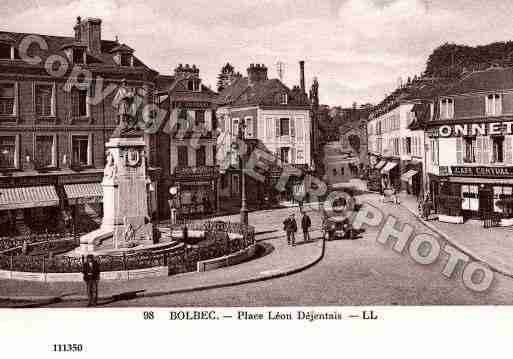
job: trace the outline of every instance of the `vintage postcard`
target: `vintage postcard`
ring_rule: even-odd
[[[494,321],[490,306],[512,304],[513,287],[513,1],[434,0],[268,0],[254,1],[2,0],[0,24],[0,303],[3,332],[58,325],[61,321],[80,322],[103,333],[113,323],[122,328],[146,326],[145,332],[173,330],[176,339],[191,329],[196,333],[212,332],[216,322],[231,331],[264,329],[269,340],[285,331],[303,338],[316,325],[343,331],[372,331],[391,318],[409,328],[407,317],[430,322],[433,315],[465,327],[465,315]],[[100,353],[91,340],[78,336],[44,340],[39,352]],[[124,350],[145,350],[132,341]],[[512,315],[504,306],[502,319]]]

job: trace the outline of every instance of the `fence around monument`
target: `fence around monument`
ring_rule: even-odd
[[[188,230],[195,230],[204,231],[205,239],[195,245],[185,244],[154,252],[139,252],[121,255],[102,255],[96,256],[102,272],[127,271],[157,267],[168,267],[169,275],[197,270],[197,262],[229,255],[245,249],[255,243],[255,234],[254,227],[234,223],[215,221],[195,221],[193,222],[183,222],[171,227],[171,231],[181,229],[186,225]],[[70,257],[55,255],[72,249],[77,246],[76,239],[62,235],[50,234],[14,238],[0,237],[0,270],[15,272],[40,273],[81,273],[84,257]],[[22,254],[27,251],[32,254]],[[238,235],[228,235],[229,233]]]

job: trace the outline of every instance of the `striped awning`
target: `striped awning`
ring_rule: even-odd
[[[103,198],[103,191],[101,183],[80,183],[76,184],[65,184],[64,189],[70,205],[76,204],[87,203],[98,203],[102,202]]]
[[[0,210],[21,209],[25,208],[46,207],[59,206],[59,197],[58,197],[54,186],[36,186],[34,187],[0,188]]]
[[[383,167],[387,162],[383,160],[380,160],[374,167],[374,168],[379,170],[379,168],[380,170],[382,166]]]
[[[389,172],[389,171],[397,166],[397,162],[388,162],[381,170],[380,172],[383,174],[385,174]]]
[[[419,172],[415,170],[408,170],[408,171],[401,175],[401,180],[406,181],[410,181],[408,180]]]

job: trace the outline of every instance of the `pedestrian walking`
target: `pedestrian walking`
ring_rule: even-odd
[[[83,268],[82,272],[83,274],[83,278],[86,284],[87,289],[88,301],[88,306],[97,306],[98,290],[98,284],[100,277],[100,271],[99,264],[92,254],[86,256],[86,260],[83,264]]]
[[[307,213],[306,212],[302,212],[303,216],[302,215],[301,225],[303,232],[304,241],[306,242],[310,241],[309,228],[310,230],[311,224],[311,220]]]
[[[284,223],[284,229],[286,232],[288,246],[289,245],[295,246],[295,234],[297,231],[297,224],[293,212],[288,218],[284,220],[283,225]]]

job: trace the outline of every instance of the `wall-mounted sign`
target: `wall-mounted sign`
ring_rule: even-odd
[[[453,176],[457,176],[474,177],[476,176],[481,177],[504,178],[513,178],[513,167],[471,167],[455,166],[451,166],[451,171]]]
[[[429,131],[429,137],[450,137],[473,136],[502,135],[509,135],[513,134],[513,121],[505,121],[503,122],[475,123],[461,124],[442,125]]]

